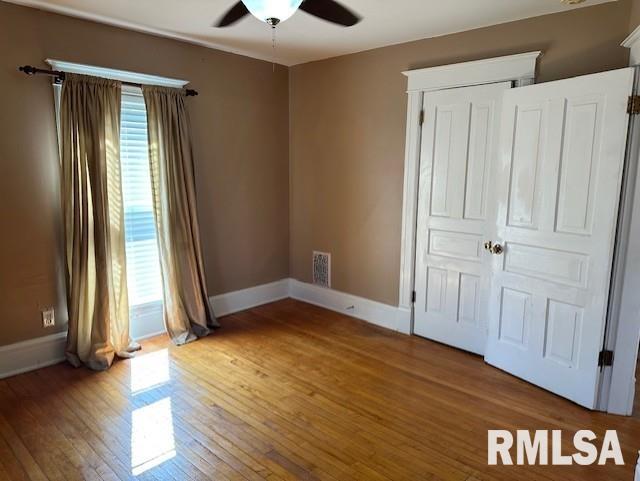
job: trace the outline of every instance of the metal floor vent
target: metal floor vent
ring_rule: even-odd
[[[328,288],[331,288],[331,255],[328,253],[313,251],[313,284]]]

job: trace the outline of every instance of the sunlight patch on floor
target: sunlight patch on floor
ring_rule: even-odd
[[[144,355],[139,355],[131,360],[131,371],[130,382],[132,394],[136,394],[158,386],[170,381],[169,358],[168,349],[164,349]]]
[[[136,476],[150,469],[159,465],[176,456],[172,412],[171,398],[167,397],[150,405],[137,409],[131,413],[132,422],[131,445],[131,462],[132,474]]]

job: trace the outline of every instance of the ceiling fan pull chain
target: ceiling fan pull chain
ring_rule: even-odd
[[[276,49],[276,27],[272,25],[272,68],[274,73],[275,73],[275,69]]]

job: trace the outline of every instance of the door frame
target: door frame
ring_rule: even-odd
[[[419,174],[420,170],[420,151],[422,128],[423,102],[424,94],[432,91],[492,83],[510,81],[517,87],[534,84],[537,60],[541,55],[542,51],[533,51],[519,54],[413,70],[402,72],[408,79],[407,93],[408,97],[404,171],[402,224],[399,292],[399,303],[398,308],[403,319],[410,319],[409,325],[401,330],[408,334],[413,334],[414,315],[413,310],[413,294],[415,287],[415,265]]]
[[[629,135],[622,195],[616,254],[612,284],[610,320],[607,330],[605,344],[606,349],[614,351],[613,367],[604,369],[601,385],[599,408],[613,414],[630,415],[633,409],[636,379],[636,370],[640,337],[640,299],[637,294],[640,289],[640,271],[638,267],[640,259],[640,191],[640,118],[633,115],[630,119]],[[638,94],[640,85],[640,25],[623,41],[622,46],[630,50],[629,66],[636,67],[635,90],[634,94]]]
[[[636,294],[640,288],[640,272],[637,268],[640,256],[640,214],[640,199],[640,118],[632,118],[625,170],[624,188],[619,219],[619,235],[616,245],[616,254],[612,285],[610,318],[607,324],[605,348],[616,352],[613,367],[603,369],[598,409],[614,414],[627,415],[632,413],[635,390],[637,357],[640,337],[640,299]],[[413,292],[415,288],[415,260],[421,133],[421,118],[424,94],[430,91],[512,80],[516,86],[530,85],[535,82],[536,63],[541,51],[513,55],[402,72],[408,79],[408,97],[404,173],[398,317],[409,321],[407,326],[404,321],[401,331],[413,335]],[[630,49],[630,66],[640,67],[640,25],[621,45]],[[636,93],[640,92],[640,73],[636,72]]]
[[[640,290],[640,272],[638,268],[640,261],[640,196],[640,172],[638,165],[640,154],[640,119],[631,115],[630,120],[621,193],[611,286],[609,316],[604,345],[606,349],[614,352],[613,366],[603,368],[600,390],[598,408],[613,414],[632,415],[635,391],[635,375],[640,338],[640,299],[637,294]],[[639,69],[635,67],[634,92],[638,92],[639,76]]]

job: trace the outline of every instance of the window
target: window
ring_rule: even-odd
[[[124,209],[128,291],[130,307],[133,312],[142,306],[162,301],[162,287],[157,238],[153,209],[153,201],[148,154],[147,118],[144,100],[140,88],[123,88],[121,111],[121,129],[120,136],[122,189]]]
[[[122,86],[121,113],[121,173],[124,209],[128,288],[130,311],[130,334],[133,339],[139,339],[164,332],[162,294],[162,282],[153,209],[151,184],[149,168],[146,108],[141,89]],[[183,88],[189,81],[74,63],[51,59],[45,61],[55,70],[96,76],[129,82]],[[61,85],[54,84],[54,99],[57,115],[59,115],[59,103],[61,91]]]

